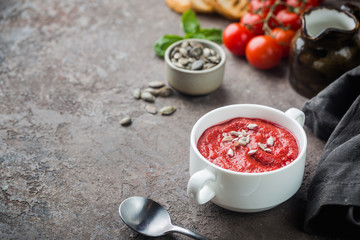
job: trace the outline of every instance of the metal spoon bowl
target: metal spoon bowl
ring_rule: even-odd
[[[152,237],[156,237],[163,236],[175,232],[180,233],[195,239],[208,240],[208,239],[187,229],[177,226],[172,225],[170,217],[166,209],[156,202],[150,199],[142,197],[131,197],[126,199],[120,204],[119,208],[119,212],[120,216],[124,223],[134,230],[146,236]]]

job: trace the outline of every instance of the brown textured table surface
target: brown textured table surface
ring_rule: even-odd
[[[186,188],[189,177],[189,137],[192,126],[203,114],[215,108],[234,103],[250,103],[267,105],[284,111],[292,107],[301,108],[306,99],[295,93],[288,83],[288,66],[285,60],[275,69],[268,71],[256,71],[242,58],[233,57],[227,50],[227,61],[224,81],[220,89],[206,96],[190,97],[176,93],[171,98],[158,98],[154,104],[159,108],[166,105],[174,105],[178,109],[172,116],[151,115],[145,111],[145,102],[132,98],[132,89],[146,87],[147,83],[154,80],[166,81],[163,60],[155,56],[153,45],[158,38],[167,33],[182,34],[180,23],[181,16],[171,11],[161,0],[141,1],[110,0],[102,1],[61,0],[47,1],[5,0],[0,2],[0,230],[0,239],[147,239],[128,228],[121,220],[118,213],[119,204],[126,198],[134,195],[152,198],[168,209],[175,224],[191,229],[212,239],[323,239],[306,233],[302,231],[307,187],[315,169],[324,144],[306,129],[308,139],[307,162],[303,185],[292,198],[274,209],[259,213],[247,214],[227,211],[211,203],[200,206],[191,201],[186,194]],[[198,15],[202,27],[224,28],[230,21],[215,15]],[[129,127],[122,127],[118,121],[128,114],[134,121]],[[161,239],[185,239],[185,237],[175,234]]]

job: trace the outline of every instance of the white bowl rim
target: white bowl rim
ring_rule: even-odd
[[[215,71],[224,65],[226,60],[226,55],[224,50],[222,49],[220,45],[216,43],[209,40],[196,38],[185,38],[187,39],[180,40],[170,45],[165,52],[164,58],[168,66],[175,70],[186,73],[191,74],[202,74]],[[221,58],[220,62],[215,66],[211,68],[207,69],[199,70],[193,70],[183,69],[175,66],[170,60],[169,56],[172,49],[180,44],[185,41],[194,41],[202,43],[204,43],[212,48],[217,51]]]
[[[213,167],[220,171],[233,175],[254,176],[267,175],[271,175],[275,174],[279,172],[286,171],[286,169],[290,168],[297,162],[301,159],[305,157],[307,146],[307,138],[305,132],[303,128],[296,120],[285,115],[285,113],[275,108],[263,105],[253,104],[231,104],[233,105],[228,105],[214,109],[207,113],[202,116],[195,124],[192,129],[191,134],[190,140],[191,144],[191,148],[193,148],[195,153],[201,160],[207,164],[209,164]],[[275,111],[286,117],[291,121],[296,124],[297,124],[300,129],[301,134],[304,140],[303,145],[304,145],[296,159],[289,164],[283,167],[274,170],[263,172],[257,173],[253,173],[239,172],[223,168],[211,162],[204,157],[199,151],[196,145],[195,140],[195,131],[199,126],[201,121],[206,117],[214,112],[220,111],[227,108],[232,108],[238,106],[253,107],[271,110]],[[299,141],[299,139],[296,140]]]

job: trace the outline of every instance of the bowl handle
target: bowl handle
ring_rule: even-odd
[[[302,127],[304,126],[305,118],[305,114],[300,110],[296,108],[292,108],[288,109],[285,113],[288,117],[292,118],[298,122],[301,126]]]
[[[305,122],[305,114],[303,112],[296,108],[292,108],[288,109],[285,113],[285,115],[286,115],[291,118],[298,122],[300,125],[301,126],[303,127]]]
[[[214,190],[210,186],[209,182],[215,182],[216,178],[215,174],[208,170],[208,169],[204,169],[197,172],[190,177],[187,188],[187,193],[189,197],[193,199],[199,204],[204,204],[211,200],[216,194]]]

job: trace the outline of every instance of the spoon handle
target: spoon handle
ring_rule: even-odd
[[[177,226],[173,226],[173,228],[168,232],[175,232],[180,233],[189,237],[194,238],[192,239],[207,240],[211,240],[207,238],[194,232],[184,228]]]

